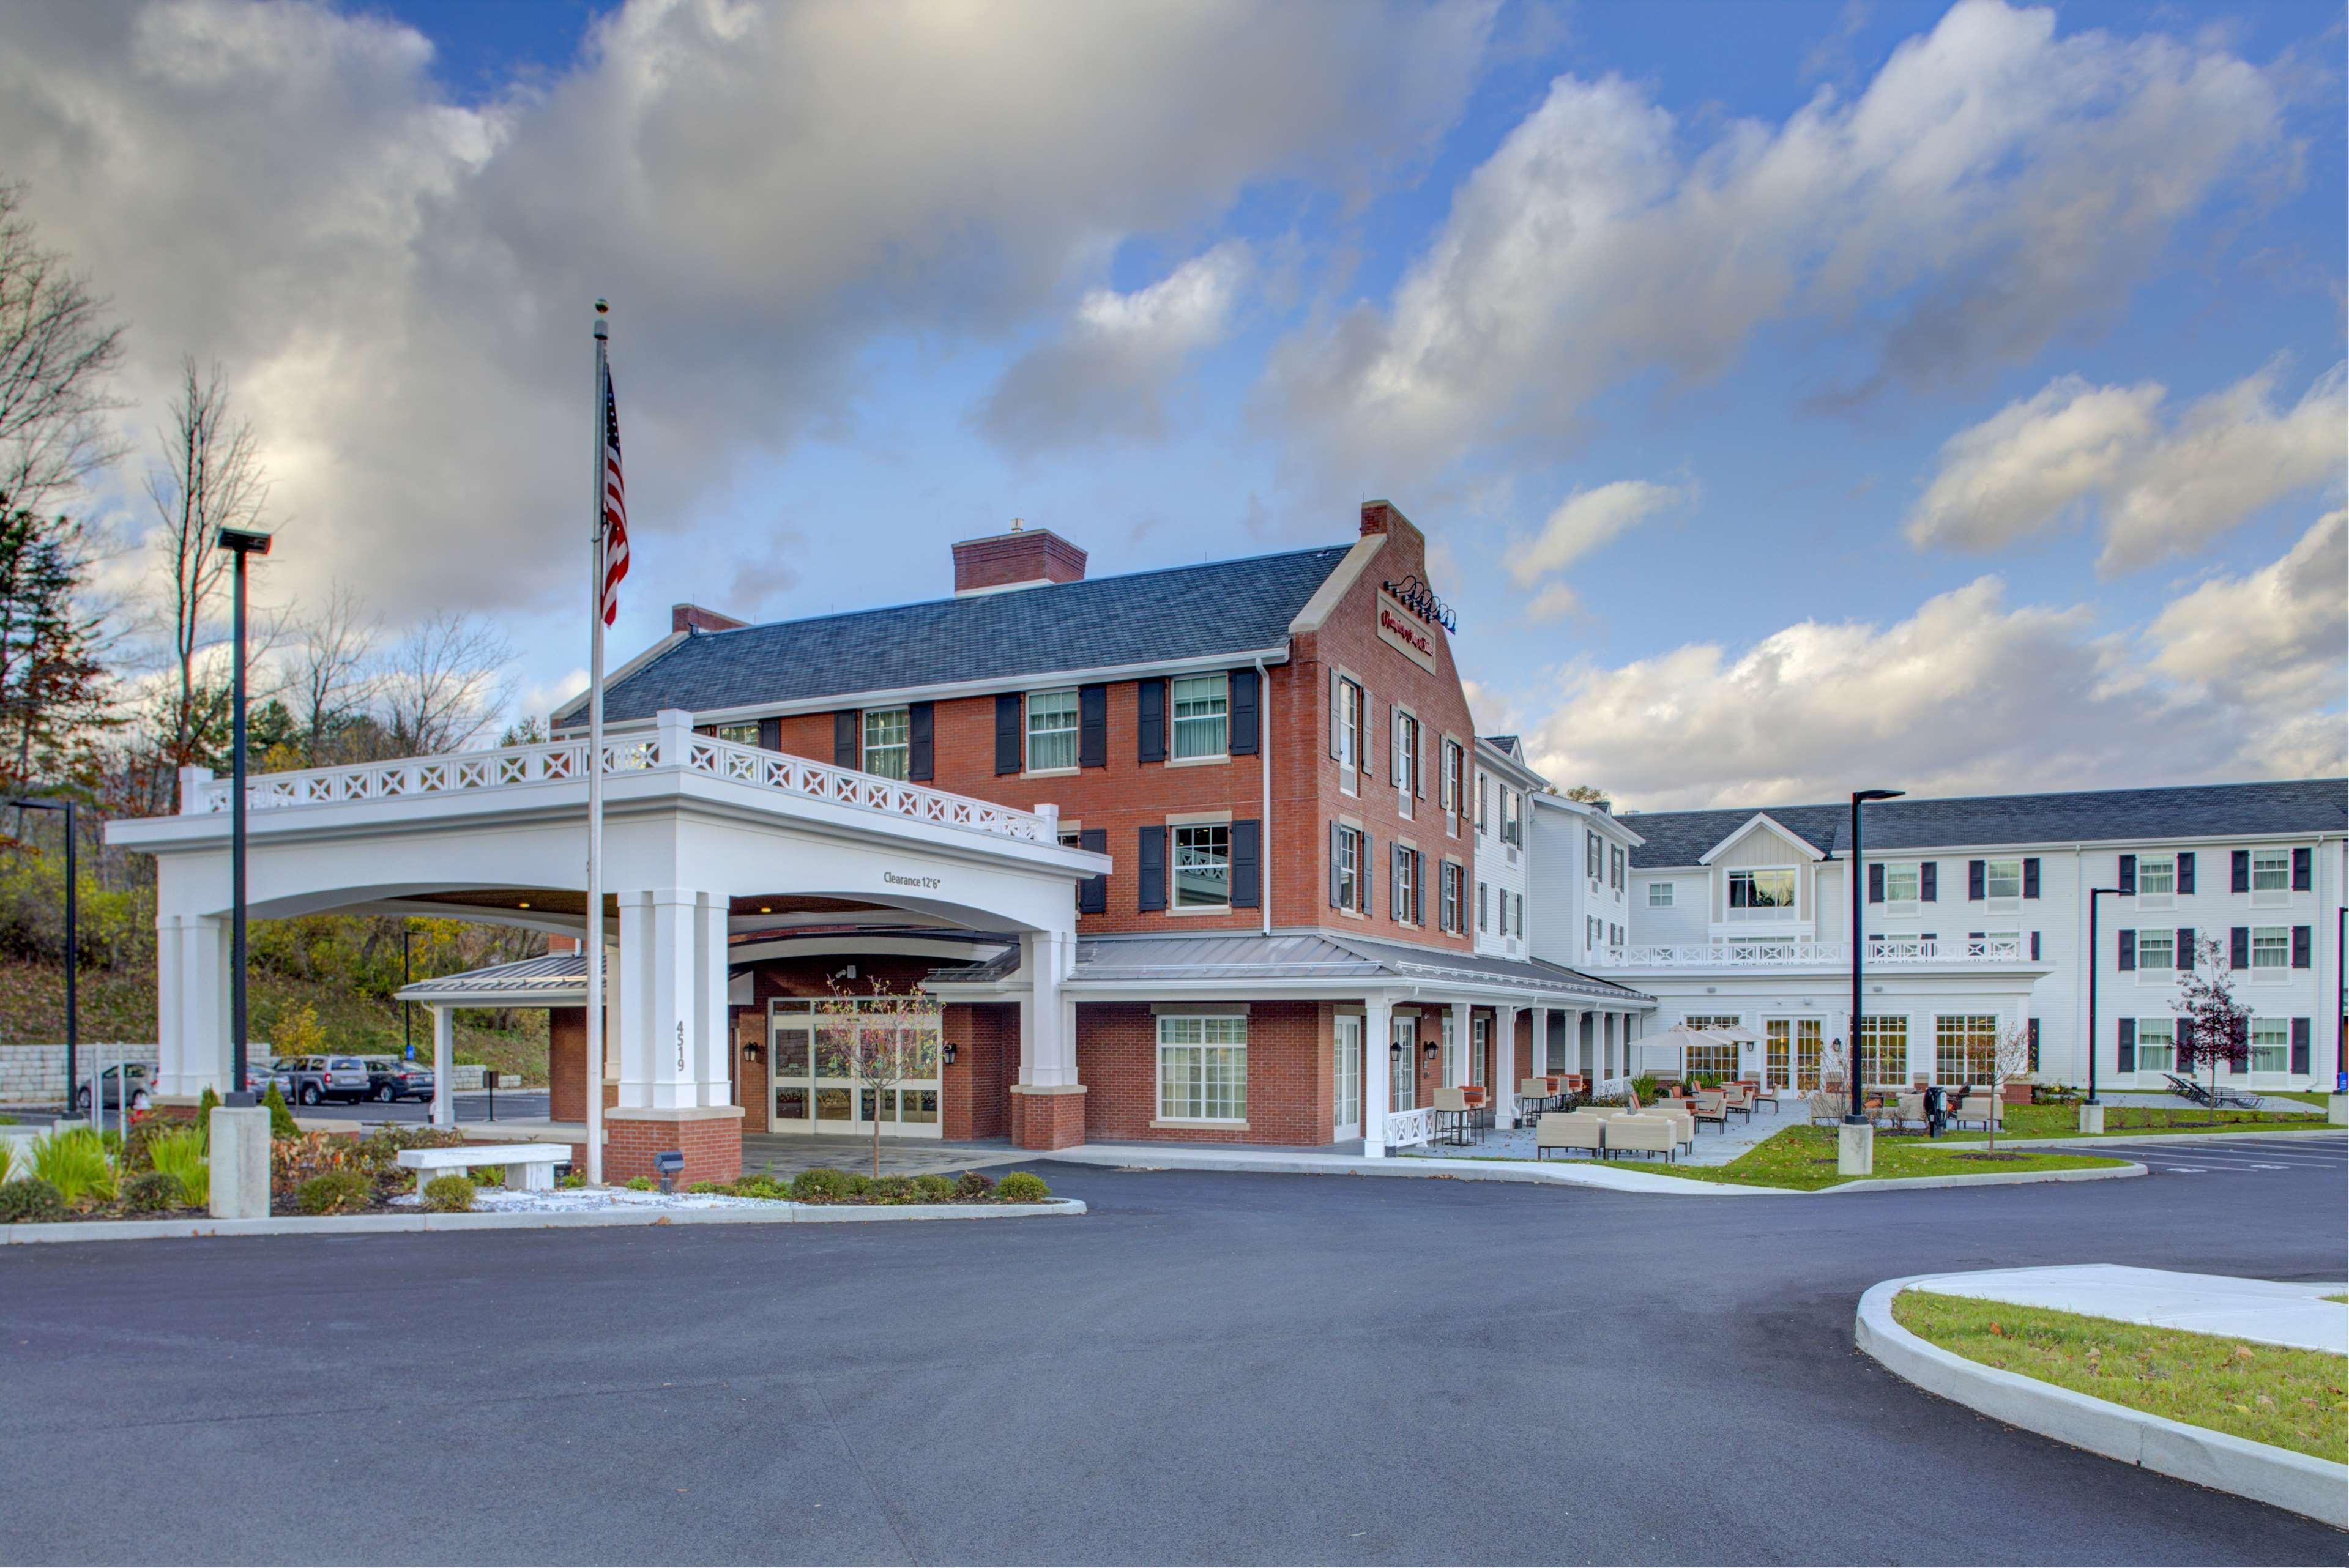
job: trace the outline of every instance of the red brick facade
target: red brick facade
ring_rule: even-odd
[[[1044,582],[1057,583],[1081,580],[1086,573],[1087,552],[1047,529],[1023,530],[956,543],[953,547],[956,593]]]
[[[687,1119],[658,1119],[658,1113],[615,1111],[605,1116],[605,1180],[618,1183],[638,1176],[657,1177],[653,1160],[660,1151],[678,1150],[685,1156],[685,1165],[676,1181],[679,1187],[704,1181],[730,1181],[741,1174],[741,1119],[731,1115],[700,1116]]]

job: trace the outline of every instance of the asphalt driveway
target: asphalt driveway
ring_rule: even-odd
[[[1009,1224],[653,1229],[39,1246],[0,1252],[0,1326],[10,1350],[0,1425],[7,1561],[566,1562],[2340,1562],[2344,1538],[2308,1521],[2083,1454],[1922,1395],[1852,1350],[1852,1310],[1867,1284],[1931,1269],[2099,1261],[2291,1278],[2344,1278],[2349,1183],[2338,1161],[2098,1183],[1802,1199],[1675,1199],[1448,1181],[1041,1169],[1092,1216]]]

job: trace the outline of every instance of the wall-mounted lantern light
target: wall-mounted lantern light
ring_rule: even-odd
[[[957,1043],[948,1040],[942,1045],[942,1061],[949,1066],[955,1062],[958,1048]]]

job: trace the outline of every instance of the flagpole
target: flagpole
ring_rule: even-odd
[[[589,1187],[602,1186],[605,1061],[604,1018],[604,934],[602,878],[604,683],[606,452],[607,303],[600,298],[595,304],[595,384],[592,406],[591,647],[587,767],[588,798],[586,896],[584,951],[586,956],[585,1014],[586,1089],[586,1180]]]

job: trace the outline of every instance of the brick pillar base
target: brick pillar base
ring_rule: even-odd
[[[614,1109],[606,1112],[604,1176],[606,1182],[621,1182],[636,1176],[657,1177],[653,1157],[663,1151],[675,1150],[683,1153],[686,1164],[676,1181],[679,1189],[698,1181],[732,1181],[741,1174],[741,1107],[728,1107]]]
[[[1013,1085],[1009,1095],[1012,1140],[1017,1147],[1037,1150],[1055,1150],[1073,1147],[1085,1141],[1085,1118],[1086,1090],[1083,1086],[1046,1086]]]

